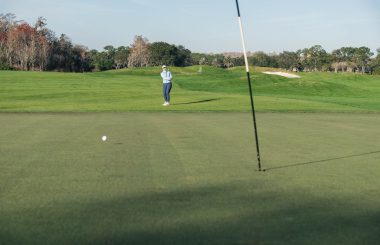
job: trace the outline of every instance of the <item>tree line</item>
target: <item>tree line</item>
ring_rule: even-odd
[[[151,43],[145,38],[141,36],[136,36],[133,43],[129,46],[125,46],[115,47],[111,45],[106,46],[102,51],[94,50],[89,50],[86,46],[73,44],[69,37],[63,33],[57,38],[54,32],[46,27],[47,23],[43,17],[39,17],[33,26],[23,21],[17,21],[14,14],[0,14],[0,69],[28,70],[78,72],[99,71],[129,67],[134,67],[155,66],[163,64],[175,66],[187,66],[192,65],[191,58],[191,52],[182,45],[177,46],[163,42],[157,42]]]
[[[285,51],[279,54],[267,54],[263,52],[255,52],[249,59],[253,65],[267,67],[280,68],[293,71],[323,71],[346,72],[366,73],[373,74],[380,74],[380,47],[377,51],[377,56],[373,58],[374,53],[367,47],[344,47],[334,50],[330,53],[326,52],[321,45],[316,45],[309,48],[302,49],[295,52]]]
[[[33,26],[23,21],[18,21],[14,14],[0,14],[0,69],[81,72],[99,71],[132,67],[158,66],[163,64],[174,66],[207,65],[224,68],[244,65],[244,59],[241,53],[206,54],[202,53],[193,53],[181,45],[176,45],[163,42],[156,42],[150,43],[148,39],[142,36],[136,36],[131,45],[116,47],[109,45],[102,50],[89,50],[86,46],[74,44],[67,35],[61,34],[58,38],[53,31],[47,28],[47,20],[40,16]],[[263,52],[249,53],[249,63],[255,66],[281,68],[292,71],[322,71],[351,72],[375,74],[380,74],[380,47],[377,51],[377,56],[367,47],[343,47],[328,53],[320,44],[295,51],[285,51],[278,54],[270,54]]]

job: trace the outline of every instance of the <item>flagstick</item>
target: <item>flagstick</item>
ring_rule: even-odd
[[[252,115],[253,119],[254,131],[255,135],[256,147],[257,156],[258,164],[258,171],[261,171],[261,163],[259,145],[258,135],[257,128],[256,118],[254,105],[254,101],[252,91],[252,84],[250,76],[249,66],[247,56],[245,44],[243,29],[240,15],[240,11],[239,7],[238,0],[236,0],[236,3],[238,15],[238,19],[240,30],[242,45],[243,47],[244,57],[246,69],[248,83],[250,96],[251,106]]]

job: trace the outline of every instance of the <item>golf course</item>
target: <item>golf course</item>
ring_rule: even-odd
[[[353,73],[309,72],[296,73],[301,78],[289,78],[262,73],[278,69],[252,67],[252,80],[261,157],[262,171],[257,171],[256,149],[245,67],[224,69],[208,66],[170,67],[173,77],[171,106],[163,106],[161,67],[134,68],[88,73],[0,71],[0,244],[216,244],[266,245],[289,244],[380,244],[380,76]]]

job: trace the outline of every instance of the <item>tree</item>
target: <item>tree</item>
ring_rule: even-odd
[[[353,62],[353,57],[355,52],[355,48],[351,47],[342,47],[342,48],[335,50],[332,51],[332,57],[334,62]]]
[[[121,46],[117,48],[114,57],[114,62],[116,66],[116,69],[119,69],[124,68],[128,66],[128,57],[130,52],[129,47],[127,47]]]
[[[100,58],[101,56],[102,69],[100,70],[110,70],[114,68],[115,66],[115,55],[116,51],[114,47],[112,45],[108,45],[103,48],[104,50],[101,54]]]
[[[354,61],[354,54],[356,51],[356,49],[352,47],[342,47],[342,48],[335,50],[332,51],[331,56],[331,65],[334,70],[335,68],[335,72],[342,71],[354,71],[357,69],[357,65]]]
[[[232,59],[231,56],[225,56],[224,59],[223,63],[224,67],[229,68],[234,67],[233,57]]]
[[[86,72],[91,71],[91,64],[90,66],[91,60],[89,54],[88,48],[82,45],[75,45],[72,49],[72,56],[71,60],[72,60],[71,66],[71,70],[77,72]]]
[[[190,58],[191,65],[203,65],[207,64],[206,54],[198,53],[191,53]]]
[[[301,62],[300,54],[299,50],[298,52],[296,52],[285,51],[281,53],[276,57],[277,61],[279,67],[287,70],[291,70],[302,71],[303,69]]]
[[[13,57],[10,65],[22,70],[29,70],[30,68],[34,68],[36,60],[37,54],[37,49],[38,35],[36,30],[27,23],[22,23],[9,31],[8,36],[8,49],[12,51],[12,55]]]
[[[89,51],[88,55],[90,63],[90,69],[93,71],[97,71],[101,70],[99,68],[98,61],[97,61],[99,53],[96,49],[93,49]]]
[[[154,66],[165,64],[173,66],[178,66],[182,67],[184,66],[191,65],[191,52],[182,45],[177,46],[169,44],[165,42],[156,42],[149,45],[149,52],[150,64]]]
[[[369,48],[367,47],[362,47],[355,49],[355,51],[353,57],[353,58],[357,65],[361,67],[361,70],[362,74],[366,72],[367,65],[368,65],[371,59],[370,59],[373,54]]]
[[[51,49],[51,44],[48,40],[53,40],[51,36],[52,32],[47,28],[46,29],[47,22],[45,18],[41,17],[39,17],[36,22],[34,28],[37,32],[38,34],[38,38],[36,43],[37,49],[37,55],[34,70],[37,66],[41,72],[42,71],[46,69]]]
[[[109,45],[104,47],[102,52],[98,52],[97,50],[91,50],[88,54],[91,65],[89,66],[91,67],[97,71],[101,71],[108,70],[112,69],[116,67],[115,63],[116,49],[111,45]]]
[[[183,67],[186,66],[191,65],[191,51],[185,48],[184,46],[180,45],[175,47],[177,48],[176,49],[177,53],[176,52],[175,66]]]
[[[48,59],[51,53],[51,45],[46,37],[44,36],[45,37],[41,37],[39,44],[40,44],[39,59],[40,63],[39,61],[40,72],[41,71],[45,70],[48,64]]]
[[[12,56],[13,50],[10,49],[8,41],[9,36],[9,32],[15,25],[15,15],[10,13],[6,14],[0,14],[0,69],[10,69],[12,66]]]
[[[265,53],[261,51],[257,52],[256,52],[251,56],[249,58],[249,63],[255,66],[264,67],[268,67],[270,63],[270,56]]]
[[[303,49],[302,52],[302,57],[301,59],[303,66],[309,70],[317,71],[321,71],[324,66],[324,65],[328,64],[328,59],[327,52],[323,49],[321,45],[316,45],[309,48]]]
[[[232,62],[234,63],[234,66],[243,66],[245,65],[244,56],[240,56],[238,57],[232,58]]]
[[[136,36],[132,45],[131,45],[129,58],[128,63],[128,67],[141,67],[148,66],[149,64],[149,46],[148,39],[145,38],[141,36]]]
[[[380,48],[378,49],[377,50],[377,56],[371,60],[369,64],[370,68],[370,70],[371,74],[378,75],[380,75]]]
[[[214,54],[216,55],[211,55],[209,56],[211,60],[211,65],[215,67],[224,68],[224,55],[220,54]]]
[[[165,42],[155,42],[150,45],[149,46],[149,50],[150,64],[154,66],[159,66],[164,64],[168,65],[173,66],[175,65],[178,51],[176,47]]]
[[[72,70],[71,62],[72,58],[72,51],[73,45],[70,38],[66,35],[64,34],[60,34],[62,35],[58,39],[53,42],[52,49],[52,54],[49,63],[48,69],[51,70],[62,71],[71,72]]]
[[[276,56],[272,54],[270,55],[265,53],[261,51],[258,51],[249,56],[248,59],[249,63],[255,66],[264,67],[278,67],[278,62],[277,64]]]

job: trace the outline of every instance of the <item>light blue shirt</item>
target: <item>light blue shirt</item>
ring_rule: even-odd
[[[161,74],[162,80],[163,78],[163,83],[170,83],[172,79],[172,75],[170,71],[162,71]]]

